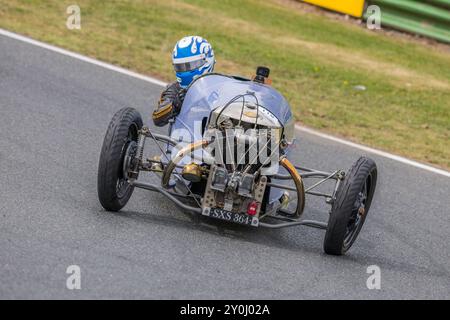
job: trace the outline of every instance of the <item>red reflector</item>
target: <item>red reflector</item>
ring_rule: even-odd
[[[247,214],[252,216],[256,215],[259,203],[255,201],[252,201],[248,206],[247,210]]]

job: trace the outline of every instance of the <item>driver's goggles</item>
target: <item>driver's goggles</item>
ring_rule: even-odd
[[[202,66],[206,63],[206,59],[202,58],[201,59],[193,61],[188,62],[180,63],[173,64],[175,72],[184,72],[193,70],[198,68]]]

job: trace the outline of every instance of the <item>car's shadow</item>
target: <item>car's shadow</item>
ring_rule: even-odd
[[[428,269],[421,265],[416,265],[395,258],[391,256],[375,256],[370,253],[376,244],[365,239],[359,238],[357,248],[352,248],[351,252],[341,256],[331,256],[324,253],[322,248],[325,231],[304,226],[296,226],[278,229],[258,228],[236,224],[183,211],[171,203],[169,203],[171,214],[157,214],[143,211],[141,212],[123,209],[119,212],[111,214],[132,219],[141,223],[155,224],[175,228],[201,231],[219,237],[238,240],[292,252],[299,255],[320,256],[327,259],[325,263],[338,263],[353,267],[357,265],[364,267],[374,264],[385,270],[398,271],[412,273],[417,273],[442,277],[449,274],[440,268],[433,270]],[[303,218],[308,219],[315,219],[324,221],[328,214],[322,210],[306,206]],[[145,197],[143,205],[148,201],[148,207],[152,207],[150,203],[165,199],[162,195],[155,194],[150,197]]]
[[[165,205],[170,207],[170,214],[128,210],[125,208],[120,211],[112,214],[129,218],[144,223],[148,223],[177,228],[195,230],[211,234],[218,237],[222,237],[255,243],[287,250],[300,250],[313,253],[321,252],[324,230],[320,230],[303,226],[296,226],[279,229],[269,229],[269,228],[245,226],[184,211],[179,208],[174,204],[166,202]],[[306,208],[303,216],[322,216],[322,221],[327,217],[326,213],[310,208]],[[153,202],[167,199],[163,196],[158,194],[154,194],[146,199],[142,204],[144,208],[148,200],[148,207],[151,207]]]

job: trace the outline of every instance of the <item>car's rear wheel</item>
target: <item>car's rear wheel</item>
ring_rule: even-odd
[[[355,163],[346,175],[344,180],[337,191],[336,198],[332,206],[324,242],[324,251],[328,254],[337,255],[341,255],[348,251],[356,239],[364,223],[370,208],[377,180],[377,168],[374,161],[365,157],[361,157]]]
[[[108,127],[103,143],[100,156],[98,171],[98,196],[101,204],[107,211],[117,211],[125,206],[132,194],[134,187],[128,183],[127,172],[128,166],[136,150],[139,131],[143,125],[142,118],[139,112],[132,108],[123,108],[114,115]]]

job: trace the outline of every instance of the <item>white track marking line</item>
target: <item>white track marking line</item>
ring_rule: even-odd
[[[297,124],[296,129],[303,132],[329,140],[342,144],[364,151],[393,160],[412,166],[425,170],[449,177],[450,177],[450,172],[440,169],[412,160],[396,155],[383,151],[362,145],[346,140],[339,138],[323,133],[317,131]]]
[[[166,86],[167,83],[154,78],[147,76],[107,63],[76,53],[23,36],[0,28],[0,35],[1,35],[37,46],[67,56],[92,64],[135,78],[160,86]],[[352,142],[319,132],[314,130],[297,124],[296,129],[302,132],[345,145],[367,152],[393,160],[418,168],[445,176],[450,178],[450,172],[440,169],[415,161],[399,156]]]
[[[150,77],[113,65],[76,53],[67,50],[32,39],[0,28],[0,35],[1,35],[31,44],[51,51],[83,61],[92,64],[132,77],[145,81],[149,82],[156,85],[162,86],[166,86],[168,84],[155,78]]]

